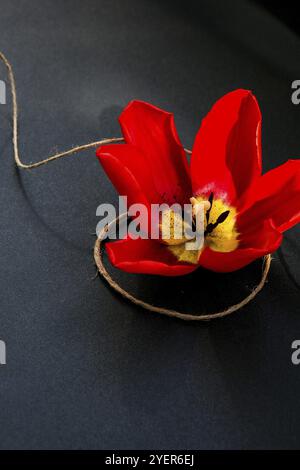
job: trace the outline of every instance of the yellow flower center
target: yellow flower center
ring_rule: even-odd
[[[192,206],[193,221],[198,211],[203,211],[204,218],[203,220],[204,242],[200,248],[195,250],[187,249],[187,244],[192,238],[185,236],[187,224],[180,214],[171,210],[163,215],[160,227],[161,231],[161,240],[176,257],[180,261],[188,262],[193,264],[197,264],[202,251],[207,246],[213,251],[225,253],[233,251],[237,248],[239,243],[238,238],[239,234],[236,227],[236,217],[237,213],[235,208],[227,204],[220,198],[215,198],[212,193],[208,198],[200,195],[190,199]],[[169,235],[164,236],[165,232]]]

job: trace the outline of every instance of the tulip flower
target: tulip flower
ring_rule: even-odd
[[[240,89],[224,95],[212,108],[202,122],[194,143],[190,165],[175,128],[173,115],[145,102],[133,101],[125,108],[119,119],[125,143],[100,146],[97,155],[105,171],[119,193],[128,197],[129,204],[142,203],[150,208],[152,204],[193,204],[193,211],[197,212],[200,203],[204,209],[204,245],[198,252],[185,250],[185,239],[175,244],[172,240],[132,239],[129,234],[125,239],[108,242],[106,246],[109,259],[113,265],[127,272],[173,276],[190,273],[200,266],[218,272],[228,272],[240,269],[256,259],[273,252],[281,245],[283,232],[300,221],[300,160],[292,160],[262,175],[261,148],[261,113],[257,102],[251,91]]]

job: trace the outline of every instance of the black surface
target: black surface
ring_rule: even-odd
[[[112,293],[100,279],[92,281],[95,272],[92,256],[97,205],[103,202],[115,202],[117,195],[91,151],[26,173],[16,171],[12,159],[10,106],[0,106],[1,200],[1,233],[0,256],[1,313],[0,336],[7,343],[7,366],[0,366],[0,447],[9,449],[195,448],[219,449],[246,448],[298,448],[300,435],[300,368],[291,364],[291,342],[300,338],[299,287],[299,227],[290,231],[272,265],[269,282],[255,302],[229,318],[202,325],[189,324],[146,313],[128,304]],[[300,154],[300,108],[291,103],[291,81],[300,78],[300,38],[265,10],[252,3],[237,1],[176,2],[143,0],[72,1],[0,0],[0,48],[12,61],[16,74],[21,115],[20,131],[23,158],[27,161],[38,160],[57,148],[64,149],[103,137],[119,135],[117,116],[124,105],[133,98],[143,99],[173,112],[182,141],[190,148],[201,119],[220,96],[237,87],[252,88],[260,103],[263,115],[263,155],[265,171]],[[119,274],[122,284],[143,298],[164,306],[176,306],[186,310],[224,307],[245,295],[259,279],[260,263],[232,275],[214,275],[200,270],[196,275],[174,280]],[[0,79],[7,78],[1,64]]]

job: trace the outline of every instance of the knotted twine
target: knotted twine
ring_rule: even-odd
[[[190,321],[206,321],[227,316],[242,308],[255,298],[258,293],[262,290],[266,282],[272,259],[270,253],[263,258],[262,274],[260,282],[251,292],[251,293],[238,303],[231,306],[221,311],[208,314],[203,314],[199,313],[193,314],[189,314],[153,305],[137,298],[120,286],[110,275],[104,265],[103,260],[103,244],[110,227],[114,224],[119,222],[123,217],[127,217],[127,214],[122,214],[104,228],[99,235],[94,246],[94,258],[99,274],[106,280],[110,287],[130,302],[151,312]],[[7,69],[12,101],[12,110],[13,132],[12,139],[14,158],[17,167],[26,170],[31,170],[61,158],[76,154],[85,150],[107,144],[122,142],[125,140],[121,137],[117,137],[107,138],[74,147],[63,152],[56,153],[38,162],[26,164],[21,161],[18,142],[18,109],[16,88],[16,84],[12,66],[4,54],[0,50],[0,60],[4,63]],[[185,149],[187,154],[191,154],[191,150]]]

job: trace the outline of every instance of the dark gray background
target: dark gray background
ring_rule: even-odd
[[[227,448],[298,448],[300,435],[300,368],[291,364],[291,342],[300,337],[299,284],[299,227],[290,231],[272,265],[269,282],[256,300],[240,312],[226,319],[203,324],[190,324],[153,315],[130,305],[112,293],[100,279],[91,280],[95,273],[92,255],[97,205],[103,202],[116,202],[117,194],[91,151],[29,172],[18,172],[13,163],[11,140],[11,110],[8,106],[0,106],[0,164],[1,222],[0,264],[1,307],[0,338],[7,343],[7,366],[0,366],[0,448],[148,448]],[[300,154],[300,108],[291,103],[291,80],[300,79],[300,40],[296,33],[253,3],[235,1],[87,0],[0,0],[0,48],[11,60],[16,74],[20,111],[21,152],[26,161],[37,161],[53,151],[120,133],[116,116],[132,98],[147,100],[174,113],[179,133],[185,146],[191,146],[201,119],[220,96],[237,87],[252,88],[260,103],[263,115],[263,154],[265,171]],[[145,299],[160,305],[180,307],[186,311],[221,308],[244,297],[259,279],[261,265],[256,263],[236,274],[218,275],[199,270],[196,274],[173,280],[115,273],[123,285]],[[0,65],[0,78],[6,80],[6,69]]]

